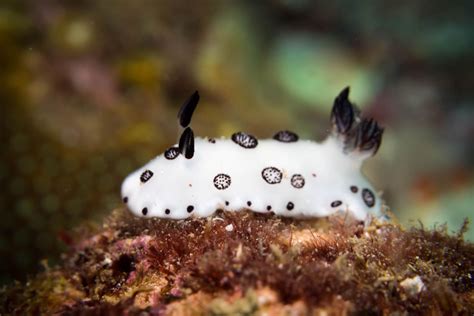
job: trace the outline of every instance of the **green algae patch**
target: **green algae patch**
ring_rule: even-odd
[[[350,218],[341,216],[310,220],[298,220],[248,212],[218,212],[210,218],[195,218],[178,221],[138,218],[121,209],[113,212],[101,226],[78,229],[70,238],[70,249],[60,265],[31,278],[26,284],[16,284],[2,291],[1,314],[45,313],[84,314],[139,314],[145,312],[151,315],[251,315],[265,313],[273,315],[320,313],[338,314],[365,313],[400,313],[421,314],[472,313],[474,309],[474,245],[462,239],[467,227],[467,222],[456,235],[450,236],[444,226],[429,231],[423,227],[406,230],[394,222],[373,222],[368,225]]]

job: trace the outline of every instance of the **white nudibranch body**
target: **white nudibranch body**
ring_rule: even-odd
[[[364,160],[376,152],[380,144],[383,131],[374,120],[360,119],[348,99],[349,91],[346,87],[335,100],[332,116],[333,131],[322,144],[309,140],[300,140],[296,134],[288,131],[279,132],[271,139],[258,140],[252,136],[241,132],[233,134],[230,139],[195,138],[188,124],[199,99],[196,92],[183,106],[179,115],[181,125],[186,128],[178,144],[172,147],[127,177],[122,184],[122,198],[132,212],[139,216],[181,219],[193,216],[204,217],[211,215],[218,209],[237,211],[245,209],[261,213],[272,212],[280,216],[303,217],[323,217],[338,212],[348,212],[357,219],[364,220],[370,215],[381,216],[382,202],[373,187],[361,173],[361,166]]]

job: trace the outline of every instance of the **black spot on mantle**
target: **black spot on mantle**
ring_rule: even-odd
[[[282,172],[278,169],[274,167],[266,167],[268,168],[264,168],[261,173],[262,177],[267,183],[272,184],[277,184],[281,182],[283,176]]]
[[[293,142],[297,142],[299,138],[297,134],[293,132],[287,130],[281,131],[280,131],[276,133],[272,138],[281,142],[289,143]]]
[[[146,181],[150,180],[153,175],[153,172],[149,170],[147,170],[143,172],[140,177],[140,181],[143,183],[148,182]]]
[[[176,147],[172,147],[168,149],[167,149],[164,154],[164,157],[169,160],[172,160],[179,156],[180,152],[178,148]]]
[[[362,191],[362,197],[365,203],[368,207],[373,207],[375,204],[375,197],[374,193],[370,190],[366,188],[365,187]]]
[[[236,132],[238,133],[234,133],[231,137],[232,141],[244,148],[251,149],[257,147],[258,143],[258,140],[253,136],[252,135],[241,132]]]
[[[229,175],[220,173],[222,174],[215,175],[213,182],[214,182],[214,186],[219,190],[224,190],[228,188],[231,184],[231,178]]]
[[[291,185],[295,188],[299,188],[297,189],[303,188],[305,184],[305,180],[303,176],[300,174],[294,174],[291,179]]]

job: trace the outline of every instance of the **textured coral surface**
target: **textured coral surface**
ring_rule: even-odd
[[[416,314],[453,314],[474,312],[474,245],[462,240],[467,224],[455,235],[449,237],[444,226],[430,232],[422,227],[405,231],[395,223],[372,223],[368,226],[346,217],[337,216],[311,221],[279,218],[274,216],[246,212],[230,213],[219,212],[211,218],[176,221],[136,218],[120,208],[113,212],[100,227],[83,227],[64,239],[70,242],[70,249],[58,267],[48,267],[45,262],[45,271],[32,278],[25,284],[16,284],[1,291],[0,314],[94,314],[109,315],[121,314],[136,315],[251,315],[255,314],[280,315],[302,315],[325,312],[330,315],[359,314],[385,314],[393,312]]]

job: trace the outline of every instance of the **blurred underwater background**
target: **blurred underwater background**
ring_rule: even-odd
[[[119,190],[121,182],[126,175],[169,147],[177,138],[176,114],[182,102],[195,90],[200,90],[201,101],[193,119],[194,133],[203,136],[229,136],[237,130],[247,131],[261,138],[271,137],[277,130],[291,129],[304,138],[323,140],[328,131],[330,110],[335,96],[347,85],[351,85],[351,98],[367,115],[376,118],[386,130],[379,153],[367,162],[364,171],[382,194],[391,211],[406,225],[447,225],[449,231],[457,231],[466,217],[472,220],[474,208],[474,38],[473,1],[396,1],[392,0],[355,2],[346,0],[323,2],[303,0],[223,1],[207,0],[196,2],[166,0],[114,1],[3,0],[0,5],[0,141],[0,177],[2,192],[0,196],[0,285],[20,280],[57,261],[69,242],[71,229],[86,221],[97,221],[121,204]],[[474,241],[474,228],[465,235]]]

